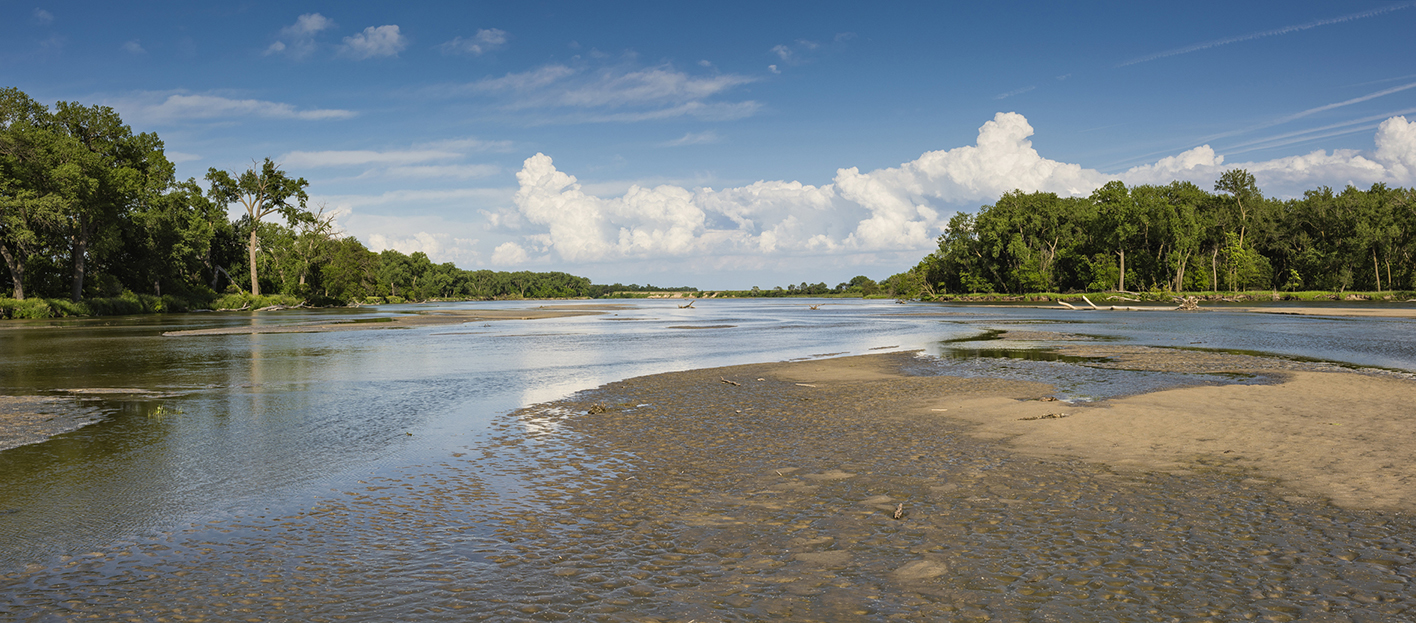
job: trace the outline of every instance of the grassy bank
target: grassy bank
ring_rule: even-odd
[[[94,298],[76,302],[66,299],[28,298],[20,300],[0,297],[0,319],[35,319],[92,316],[107,316],[152,313],[183,312],[206,307],[204,302],[194,301],[171,295],[160,296],[126,293],[120,296],[108,298]]]
[[[160,296],[130,293],[125,293],[117,297],[91,298],[76,302],[67,299],[29,298],[24,299],[0,298],[0,319],[36,319],[109,316],[162,313],[177,313],[195,310],[223,310],[256,309],[278,305],[293,306],[310,303],[289,295],[253,296],[246,294],[224,295],[213,300],[188,298],[172,295]]]

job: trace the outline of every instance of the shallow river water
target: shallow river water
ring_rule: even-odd
[[[534,601],[556,571],[530,571],[537,579],[507,583],[504,555],[545,558],[564,548],[581,557],[597,555],[533,529],[520,547],[498,532],[499,517],[527,504],[552,515],[559,510],[537,491],[561,480],[590,497],[594,483],[635,468],[633,456],[591,450],[552,435],[563,412],[508,421],[506,414],[630,377],[738,364],[918,350],[919,373],[1039,381],[1052,384],[1063,398],[1085,400],[1189,384],[1255,381],[1210,375],[1111,370],[1046,355],[1044,341],[999,348],[988,340],[991,330],[1059,332],[1152,346],[1253,352],[1360,368],[1416,372],[1416,321],[1237,313],[1075,312],[1018,307],[970,307],[832,300],[816,311],[800,300],[708,300],[683,310],[671,301],[637,301],[596,316],[349,332],[163,337],[165,331],[262,323],[310,322],[355,314],[363,320],[428,309],[403,305],[359,310],[157,316],[77,321],[17,322],[0,327],[0,395],[48,395],[104,414],[99,422],[42,442],[0,452],[0,616],[22,620],[112,619],[277,620],[292,617],[319,620],[460,619],[473,612],[495,618],[634,620],[631,615],[687,620],[693,609],[628,605],[572,604],[577,589],[569,584],[544,601],[567,607],[526,605],[499,614],[495,604]],[[981,487],[1008,487],[992,479],[999,455],[953,449]],[[1233,511],[1241,518],[1303,513],[1244,502]],[[762,602],[722,619],[813,618],[775,614]],[[1046,522],[1046,503],[1015,507],[1020,521]],[[1294,529],[1322,533],[1333,520],[1324,513]],[[1364,524],[1340,529],[1380,540],[1393,536]],[[1206,500],[1240,484],[1205,481]],[[1021,532],[1010,537],[1016,555],[1037,538]],[[536,304],[446,304],[446,308],[522,307]],[[585,523],[575,507],[567,502],[563,524]],[[1186,502],[1148,512],[1173,520]],[[630,590],[589,582],[581,592]],[[883,618],[894,611],[867,608],[864,619]],[[1211,573],[1240,573],[1240,567],[1216,565]],[[1072,497],[1112,495],[1092,487]],[[986,512],[988,499],[969,503]],[[1006,607],[991,616],[1009,621]]]

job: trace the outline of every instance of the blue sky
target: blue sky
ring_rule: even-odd
[[[0,10],[0,81],[47,103],[61,100],[112,105],[135,130],[158,132],[182,177],[202,177],[209,166],[236,171],[269,156],[311,182],[312,201],[338,213],[340,226],[371,247],[418,251],[465,268],[564,270],[597,280],[723,288],[883,277],[913,265],[931,247],[952,213],[977,209],[1011,188],[1084,195],[1112,178],[1133,184],[1188,179],[1208,188],[1227,167],[1253,170],[1267,195],[1286,197],[1320,185],[1416,184],[1416,2],[1228,2],[1180,3],[766,3],[550,2],[444,3],[271,2],[7,3]]]

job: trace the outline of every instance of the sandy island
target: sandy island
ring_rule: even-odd
[[[1281,375],[1279,384],[1186,387],[1089,403],[1072,404],[1041,396],[978,395],[974,392],[923,398],[909,408],[916,416],[958,419],[973,424],[970,433],[980,438],[1003,440],[1013,450],[1040,457],[1075,457],[1121,469],[1162,470],[1182,474],[1220,468],[1275,480],[1298,495],[1326,500],[1346,508],[1416,512],[1416,464],[1408,460],[1416,444],[1416,381],[1348,372],[1276,371],[1255,365],[1255,357],[1181,351],[1165,358],[1195,358],[1222,362],[1211,369],[1222,372]],[[776,374],[818,386],[895,378],[881,362],[847,359],[783,365]]]
[[[282,325],[256,325],[164,332],[164,336],[172,337],[286,333],[307,333],[394,329],[461,324],[473,322],[508,320],[531,320],[605,314],[608,310],[624,309],[630,306],[611,304],[588,304],[549,307],[543,306],[532,309],[496,309],[440,310],[393,317],[353,318],[331,322],[317,322]]]

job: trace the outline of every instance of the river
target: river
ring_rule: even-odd
[[[310,512],[336,493],[419,468],[436,481],[440,463],[488,439],[498,418],[515,409],[562,398],[615,380],[656,373],[748,363],[917,350],[935,373],[1013,377],[1053,382],[1065,397],[1084,400],[1184,384],[1243,382],[1204,375],[1100,370],[973,341],[995,328],[1074,333],[1151,346],[1248,351],[1399,371],[1416,371],[1416,321],[1245,313],[1218,309],[1201,313],[1085,312],[1017,306],[898,305],[888,300],[703,300],[687,310],[670,301],[630,301],[601,315],[368,331],[165,337],[163,332],[262,323],[303,323],[349,317],[367,321],[430,309],[521,308],[539,305],[520,302],[247,313],[193,314],[54,321],[12,321],[0,330],[0,394],[53,396],[101,411],[102,421],[39,443],[0,452],[0,573],[63,567],[72,558],[130,549],[141,543],[167,543],[174,548],[164,562],[181,566],[183,545],[222,542],[218,526]],[[71,596],[72,578],[51,594],[30,574],[24,586],[0,584],[0,592],[22,592],[35,603]],[[499,505],[517,494],[515,481],[489,482]],[[112,566],[93,580],[107,586],[127,572]],[[384,505],[393,509],[411,501],[392,491]]]

